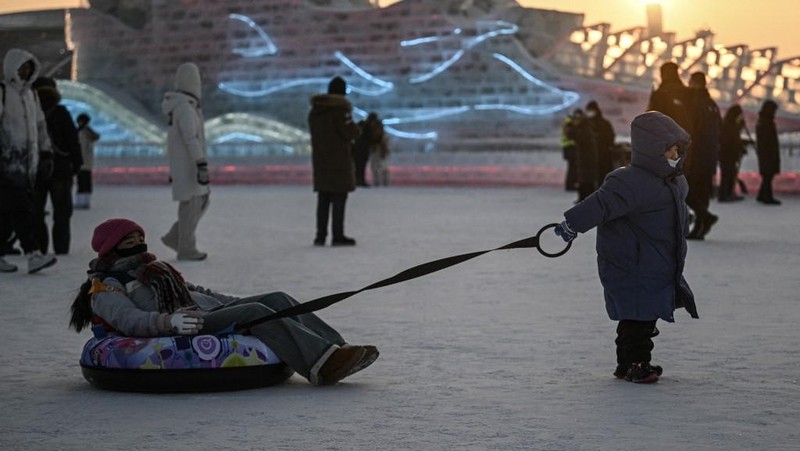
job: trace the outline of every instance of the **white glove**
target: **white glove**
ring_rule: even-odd
[[[197,317],[184,313],[175,313],[170,316],[170,324],[173,330],[179,334],[184,335],[189,335],[198,333],[202,326],[203,321],[202,318]]]

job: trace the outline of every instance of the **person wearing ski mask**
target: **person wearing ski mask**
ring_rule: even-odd
[[[175,268],[148,252],[144,227],[128,218],[113,218],[100,223],[94,230],[90,246],[98,254],[89,264],[88,274],[81,286],[71,308],[70,326],[78,332],[93,325],[102,327],[106,333],[132,337],[149,337],[224,333],[236,325],[248,323],[299,304],[295,299],[282,291],[241,298],[224,294],[187,282]],[[312,312],[253,325],[243,332],[252,335],[264,343],[284,362],[313,385],[332,385],[370,366],[380,356],[376,346],[348,344],[338,332]]]

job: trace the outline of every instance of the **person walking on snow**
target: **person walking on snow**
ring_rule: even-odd
[[[37,95],[31,89],[32,82],[36,79],[40,71],[40,63],[31,53],[20,49],[11,49],[6,53],[3,64],[4,80],[0,85],[0,244],[0,272],[13,272],[17,270],[17,266],[5,260],[6,242],[13,232],[17,236],[28,261],[28,273],[34,273],[55,264],[57,260],[54,256],[41,253],[34,233],[33,214],[33,188],[36,182],[48,181],[53,171],[53,153],[45,119]]]
[[[179,66],[176,73],[173,91],[167,92],[163,98],[162,109],[168,120],[167,152],[170,164],[170,175],[173,200],[179,202],[178,211],[178,219],[161,239],[162,243],[177,252],[177,260],[205,260],[207,254],[198,250],[196,244],[196,230],[200,220],[208,209],[210,192],[203,114],[200,106],[201,92],[201,80],[198,67],[193,63],[184,63]]]
[[[130,219],[116,218],[104,221],[95,228],[91,243],[98,256],[89,263],[88,279],[83,283],[71,308],[70,326],[79,332],[93,324],[103,326],[107,332],[136,337],[145,337],[220,333],[236,325],[254,321],[299,303],[286,293],[278,292],[242,298],[224,295],[187,282],[176,269],[147,252],[144,228]],[[293,317],[273,320],[252,326],[248,331],[274,351],[276,355],[295,371],[315,385],[332,385],[371,365],[380,356],[377,348],[370,345],[348,345],[338,332],[311,312]]]
[[[716,174],[719,155],[721,118],[718,106],[711,97],[706,87],[706,75],[702,72],[695,72],[691,75],[689,87],[691,94],[691,114],[693,127],[690,131],[692,141],[685,162],[685,173],[689,187],[687,198],[687,204],[694,211],[695,217],[694,225],[688,236],[688,239],[703,240],[718,220],[718,216],[709,211],[710,201],[713,189],[713,179]]]
[[[597,191],[564,213],[565,220],[555,227],[555,233],[567,242],[597,226],[596,246],[599,277],[604,289],[605,304],[609,318],[618,322],[616,344],[617,366],[613,374],[618,378],[637,383],[657,382],[663,371],[660,366],[651,364],[652,338],[658,334],[657,319],[674,322],[673,311],[682,307],[694,318],[698,317],[693,294],[683,275],[687,247],[688,209],[685,202],[689,186],[681,172],[681,164],[689,144],[689,135],[669,117],[659,112],[652,111],[636,116],[631,125],[632,160],[630,165],[611,172]]]

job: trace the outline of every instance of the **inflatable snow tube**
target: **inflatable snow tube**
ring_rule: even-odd
[[[280,360],[273,351],[253,336],[234,334],[220,335],[206,335],[159,337],[128,337],[113,335],[91,339],[85,344],[80,362],[84,377],[94,386],[109,390],[159,393],[226,391],[264,387],[283,382],[293,374],[293,370]]]

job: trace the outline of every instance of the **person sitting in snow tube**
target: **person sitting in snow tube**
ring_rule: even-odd
[[[147,251],[144,228],[129,219],[116,218],[108,220],[95,227],[91,246],[99,255],[89,263],[88,280],[83,283],[71,309],[70,326],[78,332],[92,325],[110,334],[125,337],[163,337],[205,334],[227,334],[238,324],[244,324],[298,304],[296,300],[285,293],[278,292],[243,298],[227,296],[187,282],[175,268]],[[246,333],[258,339],[292,370],[298,373],[315,385],[332,385],[372,364],[380,354],[375,346],[348,345],[339,333],[314,314],[309,313],[294,317],[274,320],[252,326]],[[85,370],[91,358],[86,358],[81,360]],[[111,388],[126,389],[120,386]]]

